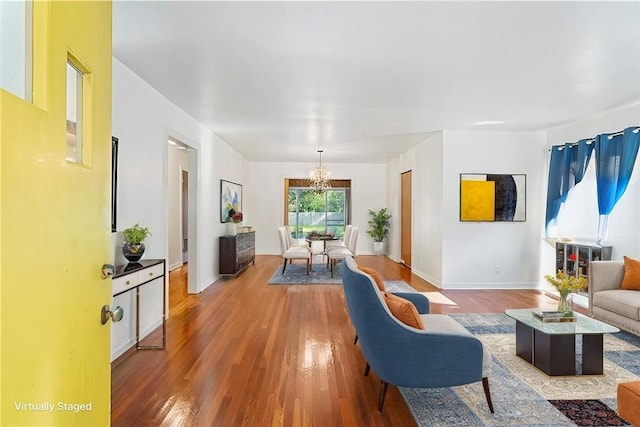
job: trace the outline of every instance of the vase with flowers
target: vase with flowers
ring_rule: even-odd
[[[557,311],[563,313],[568,316],[573,314],[567,298],[569,294],[586,290],[588,286],[588,280],[584,277],[578,277],[566,274],[559,270],[555,276],[545,275],[545,279],[559,292],[560,298]]]
[[[238,211],[231,215],[231,218],[235,227],[236,227],[236,233],[238,233],[242,231],[242,229],[243,213]]]
[[[227,223],[227,234],[235,236],[237,234],[243,219],[243,213],[239,211],[235,211],[232,207],[228,213],[228,215],[231,221]]]
[[[235,212],[231,215],[230,216],[232,220],[235,224],[241,224],[243,220],[243,213],[241,212]]]

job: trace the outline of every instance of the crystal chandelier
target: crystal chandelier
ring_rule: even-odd
[[[323,150],[318,150],[320,160],[319,161],[319,166],[314,169],[311,175],[310,181],[310,188],[318,194],[322,194],[331,187],[330,182],[328,175],[328,171],[322,166],[322,162],[321,158]]]

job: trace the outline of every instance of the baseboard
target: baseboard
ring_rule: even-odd
[[[124,344],[123,344],[117,348],[112,352],[111,359],[112,363],[116,362],[120,358],[124,356],[129,350],[134,349],[135,349],[135,337],[128,339]]]

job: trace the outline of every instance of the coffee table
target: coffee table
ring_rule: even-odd
[[[507,309],[504,314],[516,320],[516,354],[550,376],[567,375],[598,375],[603,373],[603,334],[620,332],[618,328],[575,312],[577,318],[575,322],[543,322],[532,314],[535,309]],[[577,335],[582,335],[581,370],[577,373],[576,364],[576,339]]]

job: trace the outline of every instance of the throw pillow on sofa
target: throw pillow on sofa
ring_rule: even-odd
[[[624,256],[624,273],[623,280],[621,284],[621,289],[630,290],[640,290],[640,261]]]
[[[393,315],[395,317],[402,322],[407,325],[415,328],[424,330],[424,326],[421,318],[415,306],[410,301],[387,292],[384,292],[384,299],[389,309]]]

